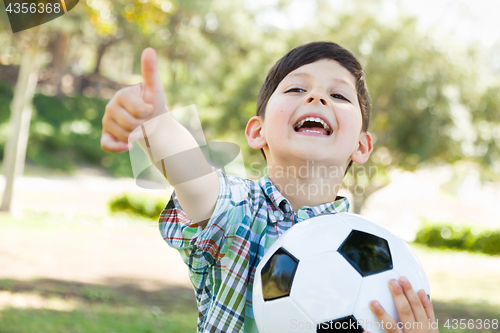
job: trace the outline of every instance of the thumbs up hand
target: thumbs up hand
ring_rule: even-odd
[[[158,72],[156,54],[152,48],[148,48],[143,51],[141,62],[141,69],[144,81],[141,84],[142,94],[143,92],[142,98],[143,102],[153,107],[153,112],[155,116],[164,112],[165,108],[165,96],[162,84]]]
[[[141,59],[141,68],[144,81],[139,84],[121,89],[115,94],[106,107],[102,122],[103,126],[101,141],[101,146],[103,150],[116,153],[126,151],[130,149],[129,142],[129,136],[134,129],[151,119],[166,112],[165,104],[166,104],[164,91],[159,77],[156,54],[152,48],[148,48],[143,51]]]
[[[156,55],[154,49],[148,48],[142,53],[141,68],[144,81],[137,85],[121,89],[115,94],[106,107],[102,122],[103,126],[101,141],[101,146],[103,150],[116,153],[126,151],[132,148],[129,143],[137,140],[138,145],[144,150],[153,163],[171,183],[176,191],[179,202],[189,217],[204,229],[214,210],[219,191],[219,178],[214,170],[206,160],[196,140],[187,129],[177,122],[165,108],[165,96],[158,73]],[[169,158],[184,152],[183,158]]]

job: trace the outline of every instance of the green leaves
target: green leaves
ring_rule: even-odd
[[[165,206],[166,199],[155,196],[143,194],[132,194],[127,193],[120,195],[110,201],[108,204],[111,212],[122,212],[131,214],[140,215],[140,216],[157,220],[161,212]]]
[[[417,234],[415,242],[423,244],[432,247],[446,248],[464,250],[471,252],[479,252],[491,255],[500,255],[500,230],[495,230],[484,228],[477,226],[465,226],[447,223],[433,223],[425,222]]]

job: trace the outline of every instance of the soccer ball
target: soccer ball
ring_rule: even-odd
[[[429,283],[420,263],[406,242],[383,227],[355,214],[346,213],[320,215],[295,225],[277,239],[264,255],[256,270],[253,291],[253,312],[260,333],[313,332],[334,331],[361,332],[368,330],[373,333],[385,332],[384,327],[370,309],[369,302],[376,299],[397,323],[399,318],[388,284],[390,280],[405,276],[409,279],[415,291],[422,289],[430,296]]]

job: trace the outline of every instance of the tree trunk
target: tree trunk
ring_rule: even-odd
[[[354,167],[353,169],[352,167],[353,174],[354,184],[351,192],[353,196],[353,200],[354,212],[356,214],[360,214],[362,206],[363,206],[364,202],[364,192],[362,187],[360,186],[358,176],[358,168]]]
[[[14,202],[15,185],[16,178],[23,174],[32,110],[32,101],[37,82],[39,60],[37,56],[38,51],[39,29],[35,27],[36,33],[31,32],[25,41],[28,45],[23,49],[19,74],[11,107],[10,134],[6,146],[3,163],[3,172],[6,182],[1,205],[0,211],[4,211],[9,212],[14,215],[20,215],[20,209]]]
[[[369,196],[371,196],[375,192],[390,184],[387,182],[383,182],[377,181],[378,172],[372,173],[369,166],[365,167],[360,168],[355,166],[351,168],[353,175],[354,184],[347,189],[352,193],[353,199],[353,210],[355,214],[360,214],[365,203]],[[365,181],[360,181],[362,177]],[[366,181],[366,177],[368,178]]]
[[[54,80],[57,86],[57,91],[56,95],[59,97],[65,96],[62,90],[62,80],[61,80],[66,68],[66,61],[67,52],[69,45],[70,38],[68,34],[64,32],[59,32],[56,40],[52,54],[53,54],[53,60],[51,65],[54,70]]]
[[[92,73],[94,74],[98,74],[100,70],[101,62],[102,59],[108,47],[114,43],[115,41],[113,40],[105,44],[101,43],[99,44],[96,55],[96,64],[94,69]]]

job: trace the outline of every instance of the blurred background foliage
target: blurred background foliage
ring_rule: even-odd
[[[165,199],[157,196],[141,194],[125,193],[117,196],[109,201],[108,205],[111,212],[117,213],[118,212],[135,215],[156,220],[165,206]]]
[[[367,197],[390,182],[386,172],[395,168],[413,171],[422,167],[468,162],[479,170],[483,181],[494,182],[500,180],[500,75],[487,65],[483,51],[478,45],[462,46],[433,38],[432,32],[418,29],[416,17],[402,16],[385,22],[376,15],[385,1],[355,0],[349,10],[336,10],[330,1],[318,0],[308,2],[315,12],[313,21],[283,29],[266,19],[265,12],[286,10],[294,1],[283,0],[260,6],[248,6],[249,2],[241,0],[186,1],[150,0],[133,1],[85,0],[69,14],[46,24],[43,45],[44,66],[39,75],[38,93],[34,99],[35,112],[32,120],[27,156],[28,163],[69,172],[84,164],[102,167],[115,176],[132,176],[127,153],[117,155],[101,152],[99,144],[101,121],[105,106],[116,90],[124,86],[140,82],[140,55],[145,47],[154,47],[159,55],[159,69],[170,109],[196,103],[207,140],[236,142],[242,149],[246,165],[253,170],[265,168],[260,152],[249,149],[244,136],[244,128],[249,118],[255,114],[257,95],[267,72],[278,59],[293,47],[314,40],[334,41],[352,51],[363,64],[373,105],[370,130],[375,139],[375,149],[364,169],[354,167],[345,180],[346,187],[352,191],[358,183],[366,187],[362,194],[353,193],[355,211],[359,212]],[[0,157],[8,135],[8,110],[20,55],[15,34],[2,33],[0,48]],[[376,167],[376,174],[365,173],[371,166]]]
[[[449,223],[424,221],[416,236],[415,243],[423,244],[430,247],[434,247],[442,249],[449,249],[483,253],[490,255],[500,255],[500,230],[496,230],[484,227],[459,224],[453,224]]]

